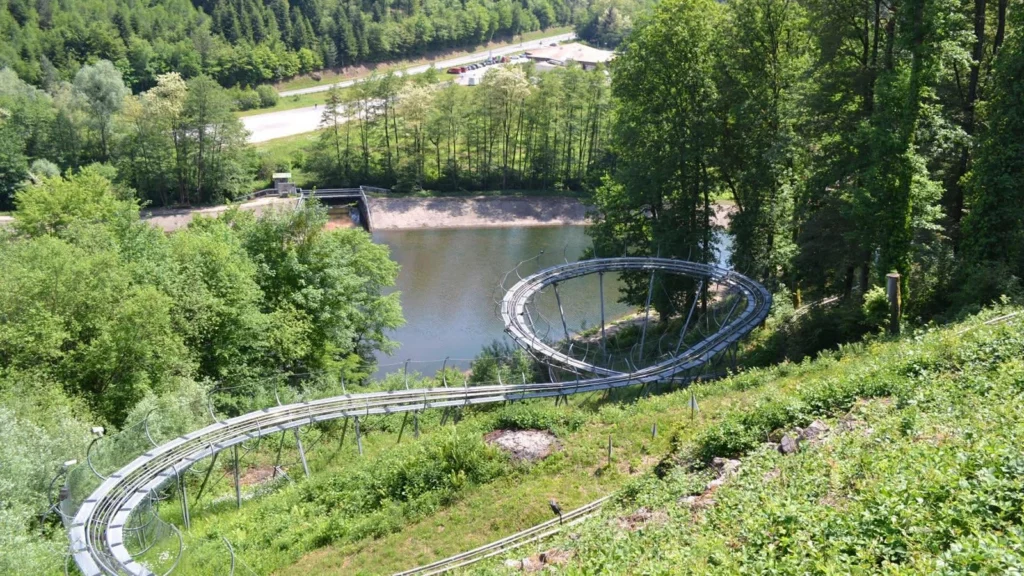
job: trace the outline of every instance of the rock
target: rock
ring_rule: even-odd
[[[706,489],[708,492],[712,492],[716,490],[726,482],[726,477],[720,477],[720,478],[713,480],[707,485]]]
[[[521,560],[522,567],[521,569],[527,572],[531,572],[536,571],[542,569],[543,565],[540,561],[532,558],[525,558]]]
[[[485,435],[484,439],[486,443],[495,445],[511,455],[513,459],[521,461],[537,461],[545,458],[558,448],[558,443],[554,435],[547,431],[535,430],[496,430]]]
[[[573,532],[568,534],[568,538],[573,541],[579,540],[579,539],[581,535],[578,533]]]
[[[509,559],[504,562],[504,566],[508,568],[513,569],[519,570],[523,569],[523,561],[520,559]]]
[[[679,503],[685,505],[692,506],[698,501],[699,497],[695,495],[690,495],[692,496],[687,496],[679,499]]]
[[[779,452],[785,455],[793,454],[799,451],[799,442],[797,437],[787,434],[781,440],[779,447]]]
[[[818,439],[822,435],[829,430],[829,427],[824,423],[819,420],[815,420],[805,428],[799,431],[799,435],[802,440],[811,441]]]
[[[734,475],[739,469],[741,465],[741,461],[734,459],[730,459],[715,457],[712,462],[711,466],[715,469],[722,478]]]

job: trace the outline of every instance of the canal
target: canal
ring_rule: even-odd
[[[389,335],[400,347],[390,356],[380,355],[378,376],[403,369],[404,361],[410,359],[409,370],[431,375],[440,368],[444,359],[450,357],[449,364],[465,368],[484,345],[506,338],[496,304],[504,293],[501,283],[507,272],[513,271],[505,281],[505,289],[519,280],[514,270],[518,263],[527,261],[519,267],[519,274],[525,276],[552,265],[579,260],[591,243],[582,226],[551,227],[375,231],[373,241],[390,246],[391,256],[401,267],[397,283],[406,324]],[[599,278],[595,275],[569,281],[558,286],[568,330],[574,332],[600,324]],[[539,335],[558,339],[564,334],[553,292],[548,290],[537,299],[535,323]],[[604,277],[605,318],[613,319],[634,311],[619,301],[619,280],[611,274]],[[722,234],[717,241],[722,262],[727,262],[730,238]]]

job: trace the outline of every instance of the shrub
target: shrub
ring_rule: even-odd
[[[889,305],[885,289],[880,286],[875,286],[866,293],[862,307],[865,318],[865,324],[875,329],[883,329],[888,325],[889,317]]]
[[[278,92],[272,87],[268,85],[259,85],[255,90],[259,98],[261,108],[267,108],[275,106],[279,100]]]
[[[233,92],[233,96],[238,110],[243,111],[255,109],[261,107],[261,97],[256,91],[250,88],[236,88]]]
[[[47,177],[45,178],[55,177],[60,175],[60,169],[56,164],[46,159],[40,158],[33,161],[30,167],[30,172],[38,178]]]

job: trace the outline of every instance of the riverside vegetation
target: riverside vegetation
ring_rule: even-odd
[[[157,429],[189,430],[205,422],[202,407],[213,382],[236,386],[283,373],[330,372],[356,381],[367,376],[374,352],[392,346],[384,333],[402,323],[398,294],[381,295],[398,272],[385,247],[373,244],[367,234],[350,230],[325,231],[326,209],[316,206],[257,217],[236,209],[217,219],[198,219],[187,229],[168,237],[141,220],[132,192],[112,186],[99,169],[88,168],[66,179],[56,175],[19,193],[13,229],[0,229],[0,427],[7,437],[0,450],[0,484],[5,499],[0,511],[5,552],[0,559],[0,573],[54,573],[68,545],[58,523],[40,520],[47,503],[47,486],[62,461],[81,457],[91,426],[103,425],[111,429],[139,420],[150,408],[163,407]],[[230,393],[223,401],[230,411]]]

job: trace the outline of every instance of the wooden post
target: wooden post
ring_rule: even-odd
[[[607,454],[608,466],[611,467],[612,457],[612,451],[613,447],[612,436],[609,434],[607,450]]]
[[[890,273],[886,275],[887,285],[887,297],[890,308],[890,314],[889,333],[893,335],[900,335],[901,302],[900,281],[900,274],[896,273]]]

